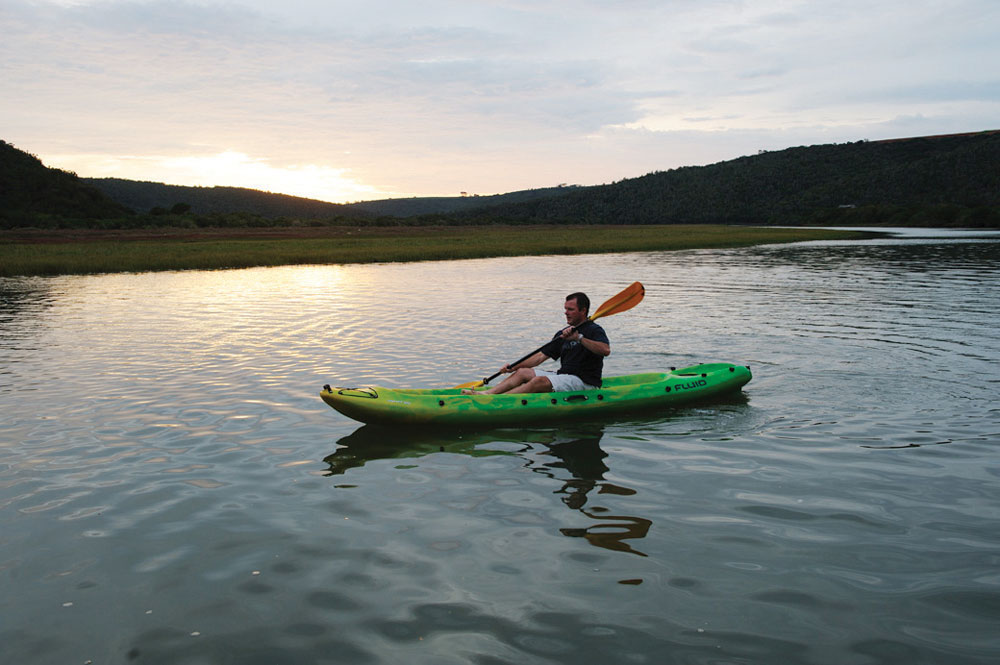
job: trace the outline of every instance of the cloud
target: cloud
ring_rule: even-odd
[[[1000,5],[964,0],[944,5],[924,0],[822,4],[793,0],[748,3],[739,0],[605,3],[558,0],[429,1],[425,3],[294,0],[167,1],[155,0],[56,2],[6,0],[0,10],[1,137],[42,156],[60,155],[87,176],[86,159],[110,159],[138,179],[148,179],[168,159],[198,158],[174,177],[202,178],[195,167],[225,154],[247,155],[245,166],[267,164],[273,182],[284,182],[285,172],[310,181],[301,165],[311,165],[331,181],[344,178],[363,190],[394,195],[498,192],[565,182],[593,184],[686,164],[700,164],[785,145],[886,137],[907,129],[932,132],[988,130],[1000,113],[995,73],[981,65],[998,57],[992,26],[1000,24]]]
[[[239,152],[228,151],[216,154],[193,154],[182,156],[162,156],[50,155],[50,161],[71,172],[87,167],[89,177],[127,177],[128,173],[138,170],[147,174],[150,181],[208,187],[215,186],[243,187],[335,202],[369,200],[385,197],[393,193],[380,191],[353,179],[348,169],[338,169],[316,164],[296,164],[276,165],[264,158],[255,158]]]

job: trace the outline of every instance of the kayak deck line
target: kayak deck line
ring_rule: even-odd
[[[753,377],[749,367],[725,363],[707,363],[670,371],[606,377],[601,388],[581,391],[511,394],[464,394],[457,388],[428,389],[410,388],[397,389],[377,386],[349,387],[323,386],[320,396],[328,405],[347,417],[369,424],[440,426],[500,426],[628,413],[689,403],[739,391]]]

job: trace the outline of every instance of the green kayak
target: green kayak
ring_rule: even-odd
[[[647,410],[666,408],[736,392],[753,378],[748,367],[724,363],[711,363],[663,372],[605,377],[601,389],[565,392],[490,395],[486,394],[463,395],[459,389],[396,389],[380,387],[349,388],[324,386],[319,396],[330,406],[347,417],[369,424],[452,427],[473,426],[498,427],[520,424],[617,415]]]

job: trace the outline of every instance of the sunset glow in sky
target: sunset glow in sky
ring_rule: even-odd
[[[993,0],[904,0],[823,2],[784,0],[497,0],[487,1],[191,0],[1,0],[0,19],[0,138],[46,162],[88,177],[115,177],[190,185],[235,185],[339,202],[408,196],[482,195],[562,184],[601,184],[686,165],[699,165],[790,146],[1000,129],[1000,3]]]

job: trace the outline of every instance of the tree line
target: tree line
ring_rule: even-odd
[[[561,196],[467,213],[468,217],[510,223],[559,223],[646,224],[703,223],[784,225],[845,223],[868,224],[1000,226],[1000,131],[966,135],[789,148],[700,167],[686,167],[652,174],[607,185],[580,189]]]
[[[236,187],[185,187],[116,179],[82,179],[71,173],[45,167],[37,158],[0,140],[0,227],[50,226],[119,227],[160,226],[210,226],[504,224],[683,224],[972,226],[1000,228],[1000,130],[969,134],[788,148],[699,167],[683,167],[599,186],[554,187],[483,197],[435,197],[338,204]]]

